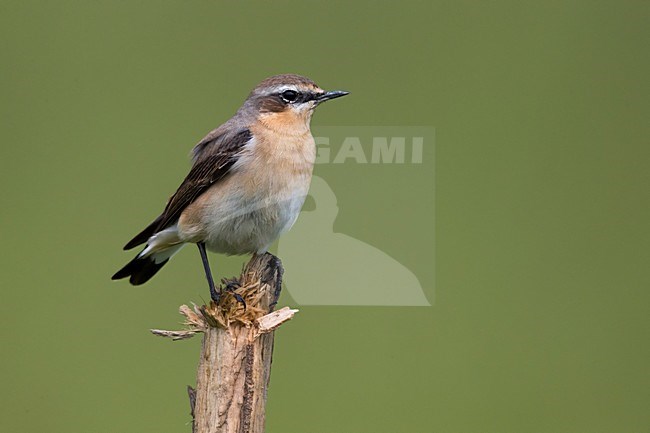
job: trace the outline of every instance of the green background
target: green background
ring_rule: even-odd
[[[433,307],[306,307],[278,333],[268,408],[268,432],[439,432],[443,433],[600,432],[648,432],[649,185],[648,114],[648,3],[627,1],[519,2],[355,2],[81,1],[3,1],[0,6],[1,70],[2,296],[0,307],[0,432],[190,432],[185,384],[193,384],[200,339],[174,343],[149,336],[147,329],[178,327],[177,305],[207,297],[197,251],[187,248],[152,283],[136,288],[108,279],[129,257],[120,247],[157,213],[188,169],[187,153],[198,138],[231,115],[254,84],[269,75],[291,71],[309,76],[326,88],[344,88],[353,94],[318,110],[314,125],[427,125],[436,127],[435,187],[412,186],[423,201],[435,197],[435,213],[414,212],[404,198],[403,166],[370,170],[348,163],[334,181],[341,210],[336,228],[381,247],[416,272],[431,267],[429,246],[407,241],[435,229],[435,281],[422,282]],[[237,274],[243,258],[211,257],[220,276]]]

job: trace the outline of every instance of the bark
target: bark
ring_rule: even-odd
[[[238,279],[223,280],[221,299],[217,305],[213,300],[209,305],[189,307],[185,305],[180,307],[181,314],[185,316],[188,329],[180,331],[151,330],[154,334],[178,340],[192,337],[198,333],[204,333],[197,375],[196,390],[188,386],[194,433],[260,433],[264,431],[265,411],[272,359],[275,329],[283,323],[292,318],[297,311],[286,307],[277,311],[272,311],[280,293],[283,269],[279,259],[268,253],[263,255],[255,255],[246,266]]]

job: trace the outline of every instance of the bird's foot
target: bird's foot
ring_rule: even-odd
[[[209,289],[210,293],[210,296],[212,300],[215,304],[219,304],[219,302],[221,298],[221,292],[216,290],[217,289],[213,286],[215,285],[210,285]]]
[[[245,311],[247,306],[243,297],[235,291],[241,287],[239,281],[235,280],[223,280],[225,285],[224,290],[231,294],[239,304],[240,303],[243,307]]]

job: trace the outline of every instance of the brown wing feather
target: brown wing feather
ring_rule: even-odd
[[[236,161],[239,153],[247,142],[253,137],[249,129],[242,129],[230,138],[223,134],[215,134],[218,130],[212,132],[195,147],[194,163],[190,171],[175,193],[169,200],[162,214],[144,230],[123,247],[129,249],[146,242],[150,236],[176,223],[183,210],[194,201],[211,186],[226,176],[232,166]],[[195,151],[200,148],[200,152]]]

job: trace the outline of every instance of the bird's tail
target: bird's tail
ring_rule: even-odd
[[[169,260],[176,252],[182,248],[183,244],[179,244],[156,252],[148,252],[146,248],[132,260],[112,276],[112,281],[129,277],[130,283],[134,285],[140,285],[145,283],[157,273]]]

